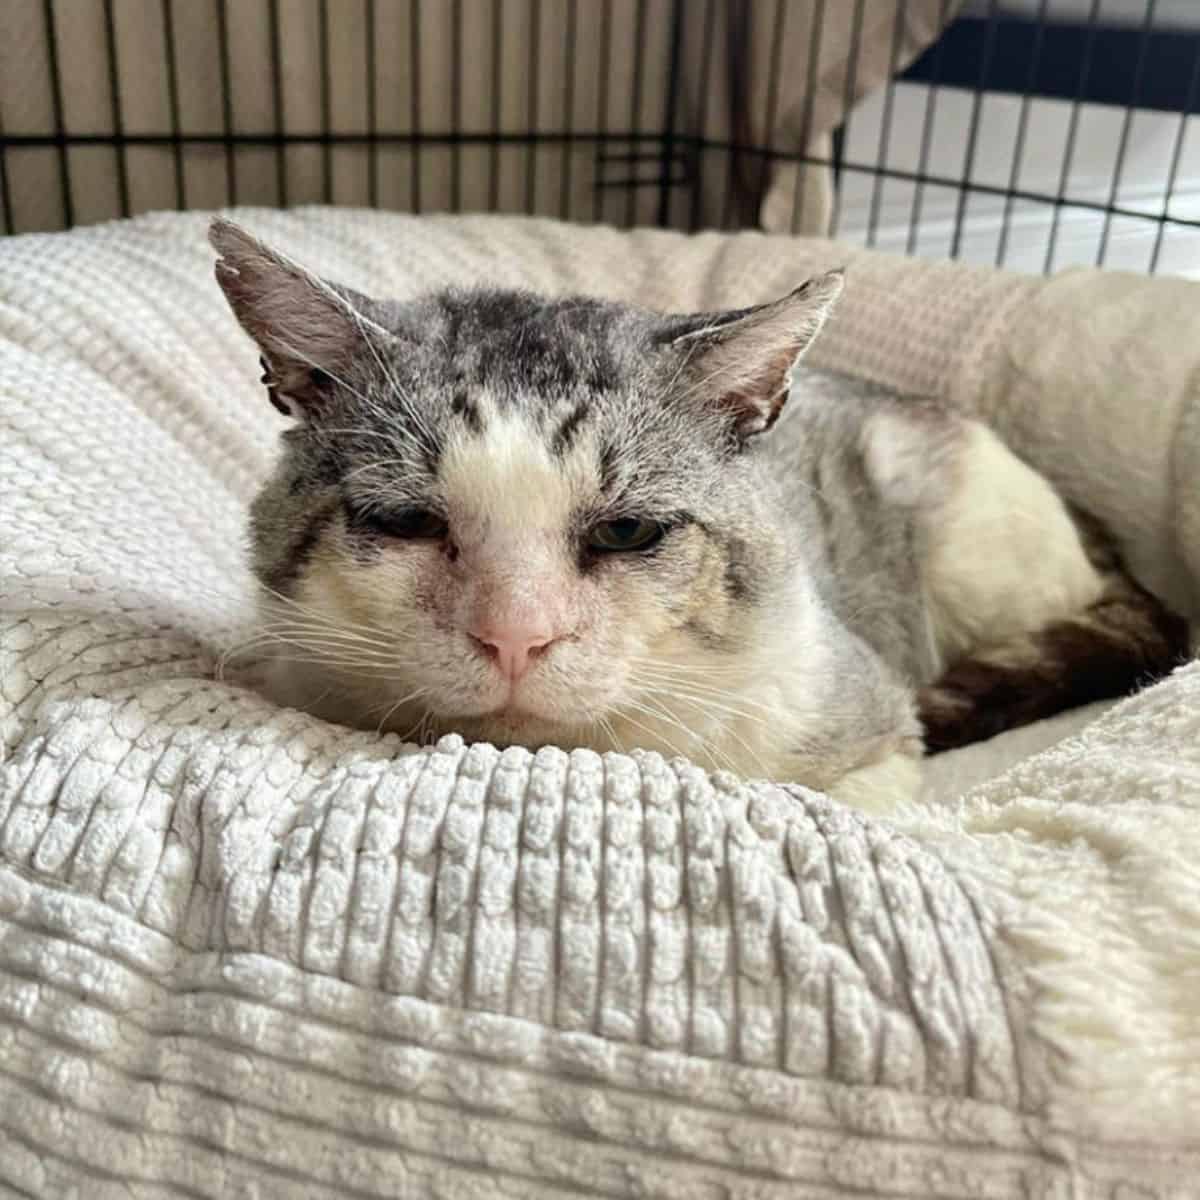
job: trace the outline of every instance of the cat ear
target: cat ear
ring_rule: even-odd
[[[328,283],[262,243],[231,221],[216,217],[210,226],[209,239],[218,255],[214,274],[240,324],[260,348],[264,377],[273,406],[291,416],[311,417],[327,400],[335,384],[344,380],[351,370],[356,353],[366,348],[368,337],[381,344],[391,336],[367,316],[372,302],[348,289]]]
[[[786,402],[792,371],[820,331],[843,286],[843,271],[839,269],[810,279],[781,300],[749,309],[689,319],[693,327],[670,337],[670,344],[688,355],[681,378],[687,395],[722,408],[732,419],[735,433],[741,440],[770,429]]]

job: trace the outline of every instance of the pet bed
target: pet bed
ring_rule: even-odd
[[[188,213],[0,243],[0,1192],[50,1197],[648,1197],[687,1200],[862,1197],[1196,1197],[1200,1188],[1200,663],[1087,719],[937,759],[927,796],[886,820],[871,820],[804,789],[743,781],[654,757],[491,749],[448,738],[426,751],[330,726],[213,679],[216,657],[247,619],[242,517],[282,427],[257,383],[256,361],[214,284],[203,216]],[[780,295],[812,270],[849,261],[847,294],[812,359],[906,389],[939,394],[993,422],[1015,447],[1115,529],[1140,579],[1195,618],[1200,591],[1200,288],[1181,281],[1079,271],[1047,280],[878,256],[814,240],[579,229],[535,219],[433,218],[318,209],[233,214],[255,232],[318,269],[366,291],[404,296],[446,282],[488,281],[608,295],[673,309],[732,306]]]

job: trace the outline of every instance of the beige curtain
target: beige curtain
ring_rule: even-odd
[[[155,209],[328,202],[404,209],[521,211],[619,223],[744,224],[820,229],[828,214],[828,169],[764,171],[764,161],[715,148],[689,157],[690,135],[794,152],[806,141],[819,151],[842,116],[850,73],[856,98],[886,77],[893,56],[897,11],[904,11],[896,58],[905,63],[937,33],[943,0],[686,0],[677,10],[670,0],[461,0],[461,28],[447,0],[261,0],[112,0],[110,26],[102,0],[55,0],[49,25],[44,0],[0,0],[0,133],[25,140],[5,151],[1,218],[20,230],[51,229]],[[530,133],[607,134],[605,142],[548,140],[532,150],[515,139]],[[628,134],[657,135],[667,128],[679,136],[664,180],[657,142]],[[337,144],[271,143],[277,134],[298,138],[324,132],[359,139]],[[406,135],[464,134],[460,145],[412,147]],[[136,142],[176,131],[186,139],[180,148]],[[55,145],[58,132],[94,139],[89,144]],[[103,141],[119,131],[135,140],[121,150]],[[679,54],[672,59],[672,22],[679,13]],[[695,190],[671,183],[696,172]],[[621,185],[632,177],[645,181],[633,191]],[[667,104],[674,66],[675,103]]]
[[[826,22],[819,44],[818,67],[812,79],[811,98],[806,74],[803,98],[795,84],[774,141],[777,148],[793,152],[808,144],[807,157],[829,161],[832,155],[832,131],[840,124],[846,110],[847,93],[856,101],[914,62],[963,6],[964,0],[865,0],[857,17],[852,4],[825,4]],[[804,232],[827,234],[832,210],[832,167],[809,163],[777,169],[763,202],[759,220],[766,230],[778,233],[801,225]],[[812,10],[820,0],[803,0],[795,6]],[[854,32],[857,22],[861,31],[856,54]]]
[[[770,232],[827,233],[832,209],[832,132],[841,124],[847,108],[913,62],[955,16],[965,0],[790,0],[776,5],[759,0],[721,0],[717,58],[729,50],[740,64],[741,98],[730,70],[704,70],[706,60],[693,39],[687,59],[695,124],[704,137],[719,144],[766,148],[780,155],[795,155],[807,146],[807,156],[825,163],[795,165],[782,158],[723,150],[706,150],[701,173],[701,220],[704,225],[759,225]]]

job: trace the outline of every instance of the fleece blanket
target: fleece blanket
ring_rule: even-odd
[[[856,1197],[1175,1198],[1200,1196],[1200,663],[1101,713],[939,761],[926,796],[883,822],[798,787],[708,774],[685,762],[548,747],[534,754],[446,740],[425,750],[327,725],[213,678],[216,659],[248,620],[241,522],[281,428],[256,382],[255,356],[218,296],[201,215],[173,215],[0,243],[0,1193],[36,1197],[600,1197],[726,1200]],[[488,281],[631,298],[665,308],[734,306],[781,294],[813,269],[849,262],[845,302],[813,355],[818,363],[949,399],[988,418],[1029,458],[1117,530],[1141,579],[1195,616],[1200,595],[1200,415],[1196,285],[1086,272],[1045,280],[876,256],[813,240],[580,229],[537,220],[307,210],[232,214],[285,251],[361,290],[404,295],[444,282]]]

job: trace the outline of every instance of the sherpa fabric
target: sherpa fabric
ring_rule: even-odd
[[[877,822],[799,788],[747,782],[653,756],[492,749],[449,738],[425,751],[331,726],[214,679],[215,660],[249,619],[241,524],[282,425],[258,388],[255,359],[213,283],[201,215],[170,215],[0,244],[0,1191],[42,1197],[593,1197],[748,1200],[877,1196],[1177,1200],[1200,1193],[1200,665],[1189,666],[962,797],[936,795]],[[249,228],[309,264],[365,291],[405,296],[443,282],[498,282],[623,297],[677,310],[743,304],[781,294],[814,269],[849,259],[847,295],[814,358],[897,386],[940,394],[988,417],[1070,493],[1115,525],[1145,578],[1184,606],[1199,596],[1195,469],[1200,460],[1195,285],[1089,273],[1045,281],[858,253],[821,242],[573,228],[524,218],[421,219],[355,211],[235,212]]]

